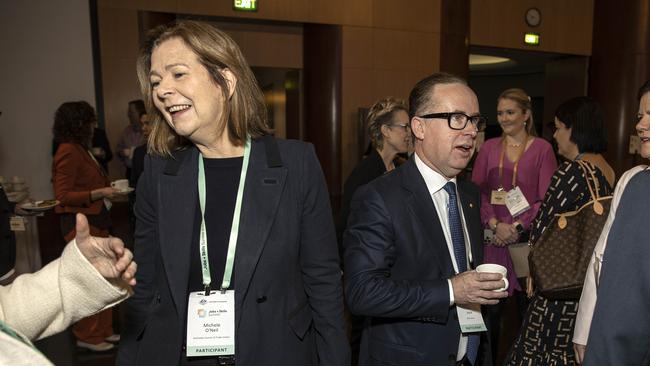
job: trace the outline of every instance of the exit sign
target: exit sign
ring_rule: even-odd
[[[234,10],[239,11],[243,11],[256,12],[258,9],[258,0],[233,0],[233,6]]]
[[[524,38],[524,40],[525,44],[530,45],[539,45],[540,43],[540,35],[536,33],[525,33]]]

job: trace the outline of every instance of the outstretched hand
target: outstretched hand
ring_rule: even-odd
[[[124,243],[118,238],[113,237],[105,238],[91,236],[88,221],[84,214],[76,214],[76,245],[84,256],[102,276],[108,280],[114,280],[119,279],[132,286],[136,285],[135,274],[137,269],[137,265],[133,260],[133,255],[131,251],[124,247]]]

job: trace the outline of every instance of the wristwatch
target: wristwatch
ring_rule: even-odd
[[[522,225],[520,224],[522,223],[517,222],[515,225],[515,229],[516,229],[518,234],[520,235],[524,233],[524,229]]]

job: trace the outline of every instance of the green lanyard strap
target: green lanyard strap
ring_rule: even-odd
[[[244,153],[242,167],[240,175],[236,200],[229,238],[227,256],[222,283],[220,288],[223,293],[230,287],[231,279],[233,268],[240,222],[244,188],[249,163],[251,139],[248,136],[244,148]],[[203,283],[205,291],[205,296],[209,296],[210,292],[211,278],[208,254],[208,248],[207,233],[205,221],[205,212],[206,190],[205,173],[203,157],[199,152],[199,162],[198,183],[199,201],[201,212],[201,218],[200,239],[199,244]]]

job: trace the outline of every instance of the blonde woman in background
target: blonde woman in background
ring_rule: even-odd
[[[407,153],[411,144],[411,133],[406,103],[402,100],[390,97],[376,101],[370,109],[366,121],[367,129],[371,144],[369,152],[356,166],[345,182],[337,230],[339,249],[342,258],[343,249],[341,244],[342,235],[346,227],[352,198],[357,189],[396,167],[395,161],[398,154]],[[357,365],[362,327],[363,323],[363,318],[352,315],[351,320],[351,336],[352,366]]]
[[[539,209],[557,164],[551,144],[545,140],[536,136],[533,120],[531,99],[523,89],[514,88],[503,91],[498,98],[497,113],[498,122],[503,131],[502,137],[487,140],[476,157],[471,180],[481,188],[481,219],[485,229],[493,231],[493,241],[485,243],[484,254],[484,263],[496,263],[507,267],[510,286],[508,290],[510,296],[516,293],[519,304],[519,313],[523,314],[527,305],[525,293],[522,289],[523,280],[519,283],[507,246],[524,240],[522,233],[529,231],[531,224]],[[491,325],[493,357],[497,354],[500,329],[500,323],[505,302],[501,300],[499,304],[487,307]],[[504,198],[507,193],[516,193],[517,188],[528,203],[528,208],[520,212],[511,212],[505,204]]]
[[[407,152],[411,143],[411,133],[409,123],[408,109],[404,100],[389,97],[375,102],[370,109],[366,121],[367,129],[371,144],[369,152],[357,165],[345,181],[342,199],[338,233],[340,238],[346,226],[350,203],[355,190],[396,167],[395,160],[398,154]]]

